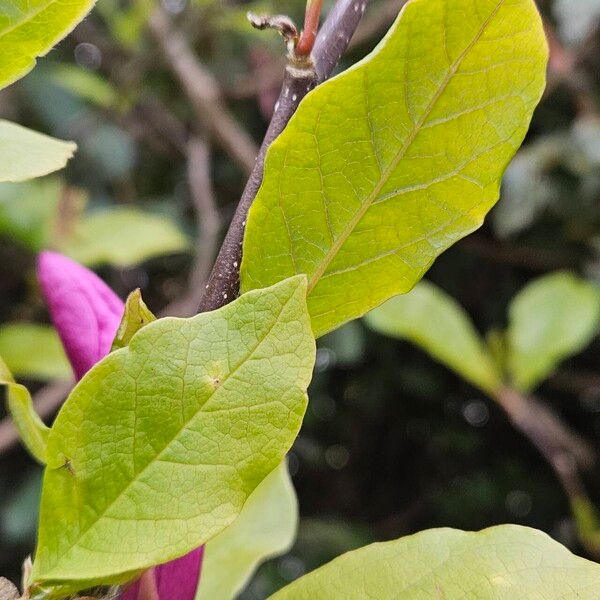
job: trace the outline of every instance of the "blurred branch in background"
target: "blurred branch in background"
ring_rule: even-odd
[[[188,141],[187,152],[188,161],[187,168],[187,177],[195,212],[198,236],[193,262],[188,281],[187,291],[163,310],[164,314],[174,316],[190,316],[195,313],[204,291],[218,247],[219,236],[222,224],[213,189],[210,170],[211,165],[209,145],[200,137],[194,136]]]
[[[224,105],[219,84],[210,72],[204,68],[191,49],[186,39],[172,24],[170,18],[163,9],[159,8],[150,16],[149,29],[158,42],[168,66],[179,81],[187,97],[194,108],[198,122],[237,163],[246,173],[250,173],[255,165],[255,158],[258,151],[254,143],[244,128],[240,126]]]

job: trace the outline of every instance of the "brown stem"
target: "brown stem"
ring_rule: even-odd
[[[237,296],[239,289],[239,272],[242,256],[242,244],[248,210],[258,191],[262,180],[265,154],[270,144],[283,130],[304,96],[316,85],[329,77],[347,46],[362,16],[367,0],[363,0],[362,4],[357,4],[355,0],[338,0],[330,12],[317,36],[311,56],[314,69],[307,65],[304,69],[290,65],[286,67],[282,89],[271,120],[252,171],[216,260],[203,297],[198,308],[199,312],[214,310],[228,303]]]
[[[567,456],[578,466],[585,469],[589,468],[595,463],[595,454],[593,449],[587,442],[571,431],[549,407],[533,398],[524,395],[510,388],[503,388],[495,396],[496,401],[504,410],[516,428],[522,432],[533,444],[550,464],[556,469],[556,465]]]

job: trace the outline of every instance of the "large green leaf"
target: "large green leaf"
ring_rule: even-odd
[[[229,527],[208,542],[206,546],[201,578],[196,600],[232,600],[243,588],[258,565],[269,557],[285,552],[293,542],[297,526],[298,508],[295,492],[291,482],[286,464],[284,462],[260,484],[250,497],[239,516]]]
[[[15,376],[19,377],[43,380],[54,379],[70,379],[74,376],[72,369],[63,349],[61,342],[55,329],[51,326],[28,323],[22,323],[14,322],[0,327],[0,354],[4,359],[10,370]]]
[[[68,34],[74,27],[91,9],[95,0],[1,0],[0,5],[0,88],[5,87],[26,74],[35,66],[36,58],[46,54],[54,45]]]
[[[550,374],[563,359],[582,350],[599,331],[600,321],[600,289],[570,273],[560,272],[541,277],[522,290],[513,300],[509,308],[508,347],[508,367],[515,387],[528,392]]]
[[[91,266],[106,263],[123,267],[129,267],[156,256],[183,251],[189,249],[189,240],[176,226],[173,221],[164,216],[154,214],[128,207],[124,207],[96,212],[84,217],[77,225],[71,236],[62,243],[60,250],[78,262]]]
[[[345,554],[288,586],[271,597],[272,600],[326,600],[330,599],[361,600],[365,598],[415,600],[443,599],[448,600],[505,600],[524,599],[549,600],[568,599],[592,600],[598,597],[600,582],[600,566],[578,557],[540,531],[515,525],[502,525],[475,533],[448,529],[433,529],[394,541],[374,544]]]
[[[384,334],[409,340],[418,345],[430,354],[469,381],[491,395],[503,385],[499,372],[467,314],[456,301],[434,285],[422,280],[410,293],[393,298],[367,315],[366,320],[371,327]]]
[[[267,285],[295,273],[308,274],[309,308],[315,334],[320,335],[382,303],[391,296],[409,291],[443,250],[478,227],[498,197],[500,177],[523,138],[544,86],[547,50],[541,21],[533,0],[413,0],[407,4],[388,34],[371,55],[339,76],[318,87],[304,99],[282,135],[273,143],[267,155],[263,184],[249,212],[242,267],[242,289],[247,290]]]
[[[63,168],[76,151],[76,145],[72,142],[67,142],[50,137],[4,120],[0,120],[0,182],[17,182],[42,176]],[[0,64],[2,60],[1,49],[2,45],[0,36]]]
[[[165,318],[146,325],[132,339],[128,347],[113,352],[93,368],[75,388],[55,421],[48,440],[48,465],[45,472],[41,504],[39,539],[33,570],[34,591],[63,583],[63,590],[77,590],[94,582],[124,581],[132,572],[178,557],[214,537],[237,517],[245,502],[262,480],[281,463],[300,427],[306,404],[306,388],[311,377],[315,348],[305,301],[306,278],[296,276],[268,289],[249,293],[222,309],[187,319]]]

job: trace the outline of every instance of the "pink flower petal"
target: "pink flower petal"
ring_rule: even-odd
[[[47,302],[52,318],[78,380],[96,363],[108,354],[123,314],[124,304],[104,282],[91,271],[68,258],[55,252],[46,251],[39,254],[37,271],[42,290]]]

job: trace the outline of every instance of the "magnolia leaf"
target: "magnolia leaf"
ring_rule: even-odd
[[[244,587],[259,564],[268,558],[285,552],[292,544],[296,533],[298,516],[298,505],[296,496],[285,461],[259,485],[248,500],[238,518],[222,532],[208,542],[206,546],[199,588],[195,600],[233,600]]]
[[[46,461],[49,429],[41,420],[39,416],[35,411],[30,394],[26,387],[15,382],[9,369],[4,361],[0,357],[0,387],[4,387],[6,391],[6,399],[8,410],[17,429],[25,445],[34,458],[44,465]]]
[[[25,75],[35,66],[36,58],[45,55],[59,41],[66,36],[85,15],[90,11],[94,4],[94,0],[3,0],[0,6],[0,88],[7,86]]]
[[[31,130],[5,120],[0,120],[0,182],[18,182],[42,176],[63,168],[74,153],[77,147],[75,143],[59,140]],[[0,70],[2,59],[2,54],[0,49]],[[2,44],[0,32],[0,48]]]
[[[127,346],[130,342],[134,334],[146,325],[156,320],[155,316],[148,308],[142,298],[139,288],[129,294],[125,304],[123,317],[112,345],[112,350],[114,350]]]
[[[61,379],[72,379],[72,370],[64,351],[56,330],[51,326],[28,323],[10,323],[0,327],[0,354],[6,362],[11,372],[18,377],[42,380]]]
[[[9,236],[25,245],[32,250],[37,251],[49,245],[52,235],[56,230],[55,221],[60,194],[64,184],[53,176],[19,183],[0,183],[0,233]]]
[[[547,49],[540,17],[532,0],[413,0],[407,4],[385,38],[368,57],[339,76],[323,84],[306,96],[284,131],[268,150],[262,186],[250,210],[245,237],[241,278],[243,291],[270,284],[298,272],[308,274],[308,304],[315,334],[320,335],[368,311],[394,295],[409,291],[441,252],[478,227],[498,197],[500,177],[522,141],[544,86]]]
[[[523,391],[531,390],[548,376],[562,360],[582,350],[599,331],[600,319],[600,290],[590,283],[566,272],[559,272],[539,278],[527,286],[514,298],[509,308],[509,325],[507,335],[508,359],[508,369],[515,386]]]
[[[95,583],[123,582],[131,572],[174,559],[207,542],[233,522],[256,487],[281,462],[299,431],[307,400],[305,391],[311,376],[315,351],[305,299],[306,277],[293,277],[268,289],[251,292],[219,310],[188,319],[164,318],[144,326],[131,340],[129,346],[113,352],[89,371],[75,388],[56,419],[48,440],[48,462],[43,483],[38,544],[32,575],[32,598],[39,587],[61,586],[74,591]]]
[[[118,92],[111,84],[108,80],[94,72],[80,67],[76,65],[64,64],[54,65],[51,71],[51,75],[53,83],[58,85],[79,97],[100,107],[106,109],[114,108],[119,103],[119,96]]]
[[[65,240],[60,248],[61,252],[83,264],[94,266],[106,263],[122,267],[130,267],[153,257],[188,250],[190,241],[175,225],[170,219],[164,216],[156,215],[133,208],[114,208],[114,209],[95,212],[83,218],[71,236]]]
[[[432,356],[487,393],[492,394],[502,386],[501,377],[479,334],[464,309],[452,298],[436,286],[426,281],[421,281],[410,293],[393,298],[380,307],[370,312],[366,318],[367,324],[377,331],[390,336],[409,340],[421,347]]]
[[[600,579],[600,566],[572,554],[565,548],[540,531],[515,525],[502,525],[477,532],[466,532],[449,529],[433,529],[393,541],[373,544],[345,554],[313,572],[299,579],[272,596],[270,600],[307,600],[337,598],[362,600],[366,598],[414,600],[445,599],[477,599],[512,600],[516,598],[535,598],[541,600],[556,600],[564,598],[576,598],[591,600],[596,597]]]

